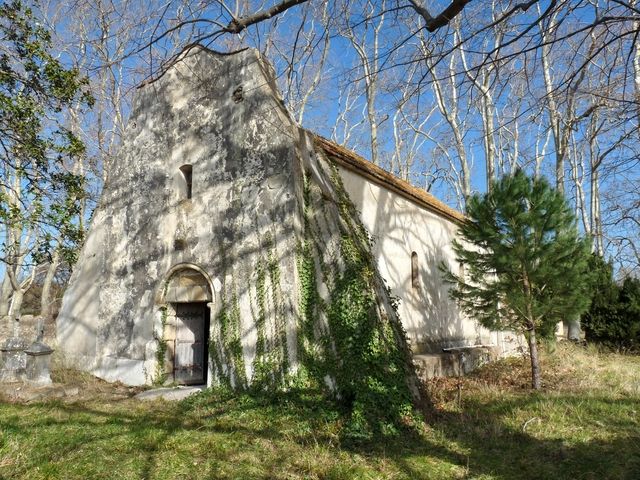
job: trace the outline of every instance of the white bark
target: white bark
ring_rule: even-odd
[[[548,30],[540,26],[542,41],[542,45],[540,53],[541,64],[546,96],[545,97],[545,102],[555,146],[555,170],[556,188],[562,193],[564,193],[564,176],[566,152],[566,138],[563,126],[563,120],[556,101],[556,94],[551,72],[552,39],[548,32],[555,29],[557,25],[556,20],[556,16],[552,15],[549,22]]]
[[[495,167],[498,157],[496,149],[495,134],[496,132],[494,120],[496,115],[496,109],[491,90],[492,79],[496,72],[497,66],[497,62],[490,62],[479,68],[479,71],[472,71],[469,67],[466,56],[465,48],[461,47],[459,51],[465,74],[480,94],[479,102],[480,106],[479,111],[483,129],[483,143],[485,162],[485,178],[487,191],[491,190],[491,182],[496,178]],[[496,34],[494,40],[494,49],[498,49],[502,41],[502,34]],[[459,25],[456,21],[457,27],[454,33],[454,42],[459,43],[461,39]],[[493,6],[495,9],[495,2]]]
[[[351,120],[351,114],[357,105],[361,95],[357,90],[353,84],[349,84],[345,88],[340,90],[338,105],[338,114],[335,122],[332,128],[331,135],[331,139],[336,143],[347,146],[352,146],[352,137],[359,126],[364,123],[364,119],[354,124]]]
[[[385,6],[386,0],[382,0],[379,8],[382,13],[376,16],[375,24],[370,19],[364,22],[365,34],[355,32],[348,22],[345,32],[345,36],[350,42],[358,56],[363,73],[363,79],[365,87],[366,113],[370,131],[370,147],[371,161],[375,164],[380,165],[378,138],[378,132],[379,122],[376,107],[376,99],[378,94],[379,70],[379,62],[380,58],[379,51],[380,32],[385,22]],[[376,10],[376,3],[370,0],[367,4],[367,13],[370,17]],[[366,31],[371,28],[371,39],[367,38]]]
[[[435,70],[435,66],[430,60],[428,56],[426,61],[431,75],[434,94],[440,113],[443,117],[450,128],[454,142],[454,147],[458,156],[458,162],[460,170],[460,189],[465,202],[471,196],[470,169],[463,133],[464,123],[460,120],[459,113],[459,99],[458,88],[455,78],[456,65],[455,60],[455,54],[452,54],[448,65],[447,75],[448,81],[445,83],[439,76]],[[444,88],[447,88],[447,97],[445,98]]]
[[[552,135],[551,129],[548,129],[544,137],[544,142],[541,147],[540,144],[541,136],[538,134],[536,138],[535,151],[535,166],[534,175],[536,179],[540,179],[542,164],[546,158],[548,148]]]
[[[52,318],[52,307],[55,301],[52,297],[52,287],[56,272],[60,265],[60,255],[57,249],[52,256],[51,262],[49,264],[43,282],[40,303],[40,316],[46,319]]]
[[[13,292],[11,282],[7,273],[5,272],[2,283],[0,286],[0,320],[4,318],[8,314],[9,310],[9,305],[11,298],[12,290]]]
[[[640,43],[637,40],[633,48],[633,75],[635,91],[635,100],[637,104],[638,126],[638,132],[640,137]],[[633,28],[635,32],[640,32],[640,14],[633,23]],[[630,4],[632,8],[637,9],[640,7],[640,2],[637,0],[631,0]]]
[[[586,197],[583,185],[585,167],[584,166],[584,154],[578,148],[574,138],[573,154],[568,156],[570,165],[572,181],[576,189],[575,211],[576,217],[582,220],[584,230],[587,235],[591,235],[591,224],[586,206]]]

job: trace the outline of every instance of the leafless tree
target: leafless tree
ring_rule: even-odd
[[[548,175],[571,200],[585,232],[593,237],[596,252],[616,254],[626,266],[637,257],[637,199],[633,185],[639,181],[637,171],[640,113],[640,0],[494,0],[480,3],[463,0],[428,2],[421,0],[348,1],[278,0],[143,2],[139,0],[79,0],[69,3],[51,0],[42,7],[53,25],[59,26],[58,48],[90,77],[97,105],[89,117],[71,116],[68,123],[81,133],[88,147],[87,159],[69,167],[89,178],[94,202],[103,182],[109,178],[109,165],[119,145],[133,88],[144,79],[154,75],[181,50],[197,43],[229,52],[246,46],[256,47],[273,61],[285,100],[300,125],[319,118],[327,119],[327,128],[321,132],[339,143],[367,154],[376,163],[383,164],[402,177],[431,190],[463,208],[466,197],[489,186],[491,179],[522,166],[536,175]],[[0,286],[0,301],[13,289],[7,275]],[[82,223],[95,204],[91,202],[78,220]],[[26,231],[18,235],[23,243],[28,239]],[[21,279],[30,278],[28,269],[21,272]],[[615,189],[626,192],[616,197]]]

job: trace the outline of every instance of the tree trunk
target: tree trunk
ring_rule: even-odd
[[[567,327],[567,339],[572,341],[579,342],[581,339],[581,329],[580,322],[579,318],[575,319],[566,321]]]
[[[556,183],[556,187],[557,191],[564,195],[565,189],[565,154],[563,145],[561,140],[555,142],[556,148],[556,164],[555,169]]]
[[[14,290],[11,298],[9,311],[8,314],[11,320],[15,319],[15,318],[20,316],[24,295],[24,289],[17,289],[19,290]]]
[[[538,391],[541,387],[541,382],[540,369],[538,355],[537,342],[536,337],[535,328],[532,327],[528,335],[532,376],[532,388]]]
[[[10,302],[11,298],[12,289],[11,282],[8,275],[5,270],[5,274],[0,288],[0,319],[1,319],[8,315]],[[7,268],[5,264],[5,269]]]
[[[481,103],[481,107],[483,126],[483,140],[485,152],[486,172],[486,180],[487,192],[491,192],[491,183],[495,177],[495,165],[497,156],[495,148],[494,130],[495,132],[493,109],[493,101],[487,85],[482,91]]]
[[[527,316],[525,324],[528,330],[528,337],[532,376],[532,388],[536,390],[540,389],[541,385],[539,364],[536,335],[531,292],[531,286],[528,273],[523,266],[523,284],[525,292],[527,298],[526,311]]]
[[[592,166],[591,179],[591,206],[590,210],[591,216],[592,233],[594,245],[594,250],[600,257],[604,256],[604,251],[602,233],[602,221],[600,211],[599,177],[599,170],[598,170]]]
[[[377,165],[380,165],[379,153],[378,128],[379,124],[376,109],[376,99],[378,91],[379,57],[379,33],[383,26],[385,19],[385,1],[380,2],[381,14],[374,17],[377,18],[377,24],[371,26],[373,34],[371,50],[368,51],[367,43],[364,38],[354,32],[349,25],[345,37],[350,41],[356,52],[360,60],[363,71],[363,79],[365,84],[366,104],[366,113],[370,129],[371,151],[371,162]],[[367,13],[372,16],[376,10],[376,2],[369,1],[367,4]],[[369,25],[367,21],[364,25]]]
[[[455,81],[455,57],[453,54],[449,63],[449,74],[450,98],[444,99],[442,80],[438,77],[433,64],[428,64],[433,82],[433,90],[439,110],[445,119],[446,123],[450,126],[454,140],[454,145],[458,158],[460,166],[460,189],[464,198],[464,205],[471,195],[471,170],[467,157],[465,147],[466,145],[462,131],[464,127],[458,116],[458,90]]]
[[[370,127],[371,149],[371,161],[376,165],[380,164],[378,153],[378,125],[375,107],[376,85],[372,83],[366,87],[367,98],[367,116]]]
[[[16,273],[11,269],[7,269],[6,273],[10,280],[12,291],[11,299],[9,303],[8,319],[10,321],[21,315],[21,311],[24,295],[33,283],[37,272],[37,267],[33,266],[30,275],[21,282],[19,282]]]
[[[638,130],[640,133],[640,46],[636,41],[633,58],[633,66],[636,103],[638,106]],[[633,23],[633,28],[637,33],[640,29],[640,21],[636,20]],[[638,8],[639,5],[638,0],[632,0],[631,5],[634,8]]]
[[[41,297],[40,316],[46,320],[52,318],[52,287],[54,278],[57,270],[60,264],[60,255],[58,250],[56,250],[53,255],[47,270],[42,289]]]

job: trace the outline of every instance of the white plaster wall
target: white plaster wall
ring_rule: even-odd
[[[70,282],[75,287],[67,290],[62,302],[61,311],[56,322],[58,346],[64,356],[64,360],[71,366],[89,368],[93,368],[97,361],[96,352],[97,323],[99,312],[99,305],[100,277],[104,260],[104,212],[101,208],[95,212],[93,221],[95,225],[90,231],[80,254],[83,261],[75,266]]]
[[[361,215],[362,222],[373,237],[374,249],[381,275],[385,278],[392,294],[400,299],[399,315],[408,335],[412,348],[416,353],[439,352],[445,347],[495,344],[496,336],[462,314],[453,301],[448,298],[447,289],[437,265],[443,262],[456,272],[461,268],[457,263],[451,247],[457,228],[453,222],[427,210],[398,194],[390,191],[343,167],[339,167],[344,186]],[[411,252],[418,254],[419,288],[413,288],[411,277]]]

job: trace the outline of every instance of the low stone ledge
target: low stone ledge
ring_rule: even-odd
[[[490,345],[481,345],[479,346],[472,346],[454,347],[445,349],[440,353],[416,354],[413,358],[419,377],[424,380],[436,377],[451,377],[464,375],[497,358],[496,348]]]

